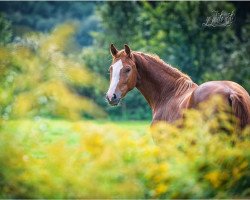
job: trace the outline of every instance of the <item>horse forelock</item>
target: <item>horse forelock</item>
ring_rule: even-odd
[[[125,57],[126,55],[126,54],[125,50],[120,50],[115,56],[114,58],[113,56],[113,60],[116,59],[120,59],[121,57]]]

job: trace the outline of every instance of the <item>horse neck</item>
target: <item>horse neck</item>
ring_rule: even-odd
[[[185,88],[181,88],[181,85],[177,83],[182,82],[184,83],[186,80],[190,82],[187,84],[194,83],[189,78],[176,69],[152,56],[146,55],[142,53],[137,52],[133,54],[137,67],[139,79],[136,85],[137,89],[141,92],[149,104],[153,111],[160,105],[164,104],[170,101],[174,97],[185,91]]]

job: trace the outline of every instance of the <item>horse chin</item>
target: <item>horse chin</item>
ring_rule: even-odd
[[[120,100],[119,98],[119,100],[111,102],[108,103],[112,106],[117,106],[119,104]]]

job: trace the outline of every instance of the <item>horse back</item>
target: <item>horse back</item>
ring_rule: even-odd
[[[235,116],[240,120],[240,125],[243,129],[246,125],[250,125],[250,97],[248,93],[243,87],[238,84],[234,82],[228,81],[211,81],[202,84],[195,89],[192,94],[189,103],[189,107],[192,108],[198,108],[199,104],[208,100],[213,96],[216,95],[220,95],[225,103],[226,103],[231,107],[233,111]]]

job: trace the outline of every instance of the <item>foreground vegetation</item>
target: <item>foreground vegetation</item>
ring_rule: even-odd
[[[228,133],[233,129],[226,122],[221,129],[217,117],[206,122],[202,121],[202,117],[198,112],[191,111],[183,127],[179,128],[165,124],[159,124],[149,131],[149,122],[128,122],[112,123],[104,121],[74,121],[52,120],[37,118],[32,120],[2,121],[0,139],[0,198],[210,198],[214,197],[218,198],[249,197],[250,164],[250,153],[247,149],[250,145],[250,131],[246,129],[240,136]]]

